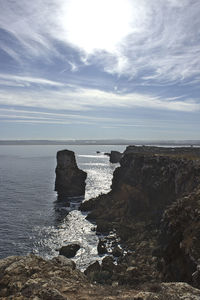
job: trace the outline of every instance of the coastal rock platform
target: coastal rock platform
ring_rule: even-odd
[[[96,299],[99,300],[105,299],[106,300],[123,300],[121,299],[130,300],[155,300],[176,300],[181,299],[196,300],[200,299],[200,291],[185,283],[165,283],[154,285],[145,285],[142,290],[131,289],[130,287],[106,286],[96,284],[89,282],[85,275],[78,270],[74,268],[74,265],[70,263],[70,260],[62,256],[59,256],[49,261],[43,259],[34,255],[30,255],[26,256],[12,256],[0,260],[0,300],[26,300],[30,299],[37,300],[92,300]]]

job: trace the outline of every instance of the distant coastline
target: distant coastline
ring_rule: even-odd
[[[200,146],[200,140],[163,140],[128,140],[116,139],[112,139],[110,140],[0,140],[0,145],[146,145],[156,145],[165,146],[169,145],[174,146]]]

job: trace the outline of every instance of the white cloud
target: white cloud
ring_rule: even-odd
[[[4,91],[0,92],[0,104],[5,105],[19,106],[41,108],[59,110],[84,111],[91,111],[100,108],[117,108],[124,109],[140,107],[147,108],[188,112],[197,111],[200,109],[200,104],[194,100],[190,99],[188,101],[178,98],[163,98],[151,95],[139,93],[121,94],[110,92],[101,91],[96,89],[90,89],[73,87],[75,88],[70,90],[69,89],[63,88],[59,90],[47,90],[43,89],[39,92],[35,91],[28,91],[24,90],[18,91]]]
[[[151,74],[146,76],[144,75],[142,79],[147,80],[154,80],[168,82],[177,80],[182,81],[190,78],[199,74],[200,66],[199,56],[200,52],[199,36],[200,18],[199,20],[200,4],[198,1],[169,1],[168,3],[165,1],[140,1],[136,1],[139,9],[143,11],[146,17],[143,19],[142,26],[140,23],[140,32],[134,32],[128,36],[124,46],[119,46],[119,50],[116,53],[117,60],[116,64],[111,64],[106,66],[106,70],[113,74],[132,76],[142,73]],[[120,69],[119,66],[121,60],[125,62]]]
[[[116,118],[92,116],[85,114],[86,115],[80,114],[65,113],[53,112],[45,112],[37,110],[38,111],[28,110],[26,109],[0,108],[1,115],[2,117],[19,118],[28,118],[33,119],[38,118],[45,119],[47,118],[53,120],[74,120],[88,122],[93,123],[98,122],[102,123],[103,122],[118,122],[123,120],[124,119]]]
[[[13,35],[18,43],[23,47],[24,53],[16,48],[9,48],[9,44],[3,44],[2,49],[19,63],[25,57],[35,56],[50,60],[52,55],[63,57],[53,45],[52,40],[58,40],[81,50],[81,57],[84,64],[93,63],[102,51],[101,60],[101,67],[108,73],[127,76],[131,78],[138,76],[144,81],[155,81],[160,82],[183,81],[199,75],[200,65],[199,57],[200,53],[199,35],[200,21],[199,15],[200,11],[200,2],[196,0],[157,0],[153,1],[145,0],[83,0],[56,0],[14,1],[9,0],[0,2],[0,8],[2,12],[0,19],[0,27]],[[76,72],[77,66],[74,62],[70,62],[72,71]]]
[[[58,87],[67,86],[67,84],[65,84],[58,82],[42,78],[31,77],[25,76],[21,76],[6,74],[0,74],[0,84],[4,85],[17,86],[28,86],[31,84],[37,84],[47,86],[56,86]]]

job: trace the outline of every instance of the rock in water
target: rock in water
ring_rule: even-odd
[[[100,239],[99,238],[99,242],[97,248],[98,254],[102,255],[100,254],[106,254],[107,252],[106,245],[105,241],[104,241]]]
[[[85,182],[87,175],[87,173],[79,169],[76,162],[75,155],[73,151],[66,150],[62,150],[57,152],[57,163],[56,172],[55,191],[57,191],[58,195],[59,198],[66,197],[70,197],[83,196],[85,193],[85,187],[86,183]]]
[[[68,258],[71,258],[75,256],[77,251],[80,249],[80,245],[76,244],[69,244],[71,245],[64,246],[59,250],[59,254],[64,256]]]
[[[110,162],[113,163],[119,163],[123,155],[123,154],[117,151],[111,151],[110,156]]]

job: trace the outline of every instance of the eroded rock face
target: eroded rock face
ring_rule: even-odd
[[[83,196],[85,193],[85,188],[86,184],[85,182],[87,175],[87,173],[79,169],[76,162],[75,155],[73,151],[66,150],[62,150],[57,152],[57,163],[56,172],[55,191],[57,191],[58,195],[59,198],[66,197],[70,197]]]
[[[168,208],[165,210],[161,224],[160,245],[160,251],[159,255],[163,260],[162,271],[166,280],[171,281],[185,281],[191,283],[200,289],[200,185],[197,189],[188,195],[179,199]]]
[[[167,156],[145,155],[133,154],[131,153],[126,155],[121,159],[120,164],[121,166],[114,171],[112,185],[112,189],[109,194],[100,196],[93,211],[90,216],[96,218],[102,218],[106,220],[117,220],[125,218],[130,218],[139,214],[154,216],[156,218],[161,218],[164,209],[182,195],[192,192],[200,182],[200,165],[196,161],[179,158],[172,158]],[[94,207],[94,201],[93,199],[92,207]]]
[[[143,154],[135,153],[129,153],[124,156],[120,162],[120,167],[115,170],[112,183],[112,190],[108,194],[99,196],[95,201],[94,199],[86,205],[91,211],[87,218],[96,220],[97,224],[107,224],[107,228],[115,229],[117,234],[120,238],[124,249],[131,254],[118,258],[118,268],[122,268],[120,272],[121,278],[117,274],[120,284],[124,284],[123,280],[127,281],[131,284],[137,284],[140,282],[158,282],[159,280],[176,281],[184,281],[190,283],[199,288],[200,288],[200,196],[200,163],[198,159],[176,155],[152,155],[152,153]],[[101,231],[100,225],[97,231]]]

